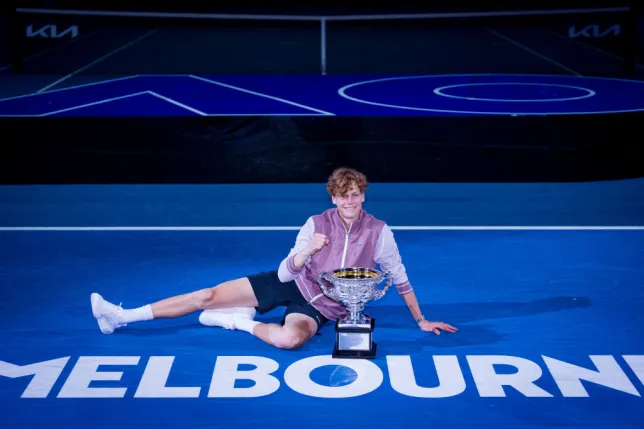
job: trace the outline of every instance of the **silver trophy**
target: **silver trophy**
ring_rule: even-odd
[[[391,273],[384,273],[375,269],[353,267],[321,272],[318,277],[318,282],[324,294],[328,297],[343,304],[347,309],[347,315],[335,322],[336,342],[332,356],[336,358],[345,358],[374,359],[376,354],[376,344],[373,340],[373,333],[375,326],[375,319],[363,313],[367,303],[381,298],[386,294],[392,283]],[[382,289],[378,289],[378,285],[385,280],[385,284]]]

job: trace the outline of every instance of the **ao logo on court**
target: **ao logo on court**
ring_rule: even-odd
[[[631,379],[644,383],[644,355],[628,355],[617,358],[610,355],[590,355],[588,367],[577,366],[560,360],[544,356],[542,365],[525,358],[505,355],[468,355],[461,359],[453,355],[438,355],[428,359],[400,355],[386,357],[386,369],[368,360],[338,360],[328,356],[315,356],[301,359],[285,367],[282,380],[275,375],[281,364],[272,359],[259,356],[217,356],[207,389],[195,386],[168,387],[168,382],[176,356],[150,356],[137,386],[101,387],[89,386],[94,381],[112,381],[111,386],[116,386],[123,376],[123,366],[138,366],[142,361],[141,356],[80,356],[57,394],[56,398],[123,398],[127,395],[136,398],[248,398],[276,394],[280,389],[287,388],[304,395],[322,398],[345,398],[365,395],[383,387],[386,372],[392,389],[402,395],[420,398],[442,398],[456,396],[471,388],[476,389],[480,397],[505,397],[510,388],[527,397],[589,397],[584,382],[600,385],[628,395],[641,396]],[[21,398],[46,398],[52,396],[52,390],[70,361],[70,356],[24,365],[0,361],[0,376],[11,378],[32,377],[22,394]],[[353,375],[346,384],[334,386],[317,384],[310,376],[314,370],[327,366],[344,367]],[[416,381],[414,365],[432,366],[439,380],[434,386],[421,386]],[[543,377],[546,369],[555,382],[558,391],[547,391],[535,383]],[[461,365],[463,358],[469,368],[475,385],[468,387]],[[242,380],[252,380],[251,387],[239,387],[236,382]],[[499,373],[497,366],[512,367],[511,373]],[[243,365],[250,365],[252,369],[239,369]]]

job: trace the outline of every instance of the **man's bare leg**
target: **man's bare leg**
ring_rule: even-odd
[[[256,307],[258,303],[252,288],[250,282],[246,277],[234,280],[225,282],[211,288],[207,288],[184,294],[168,298],[151,304],[151,308],[154,318],[174,318],[183,316],[200,310],[230,308],[233,307]]]
[[[316,321],[309,316],[303,314],[291,313],[286,316],[284,325],[259,323],[255,325],[252,331],[253,335],[265,342],[276,347],[286,349],[293,349],[298,347],[310,340],[316,332],[318,327]]]
[[[102,332],[107,334],[111,333],[117,328],[125,326],[130,323],[162,318],[174,318],[183,316],[199,310],[228,308],[233,307],[246,307],[251,308],[258,305],[254,292],[247,277],[225,282],[214,287],[202,289],[189,293],[168,298],[134,309],[124,309],[106,301],[98,294],[92,293],[91,298],[92,310]]]
[[[242,311],[244,309],[235,308],[228,310],[214,310],[204,311],[200,317],[200,322],[207,326],[215,326],[233,330],[239,330],[247,332],[257,337],[268,344],[283,349],[293,349],[299,347],[310,339],[317,332],[317,324],[315,320],[307,315],[295,313],[288,314],[283,325],[271,323],[262,323],[253,319],[254,314],[249,314]]]

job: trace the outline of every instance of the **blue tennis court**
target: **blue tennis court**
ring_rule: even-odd
[[[98,0],[84,10],[66,9],[61,1],[32,2],[33,9],[18,9],[11,24],[0,15],[0,119],[6,144],[0,163],[0,394],[4,428],[214,428],[439,427],[443,429],[643,429],[644,378],[644,184],[638,127],[644,107],[644,65],[635,56],[632,8],[614,5],[582,11],[560,4],[557,11],[522,10],[454,13],[455,3],[421,16],[406,1],[383,9],[372,4],[353,16],[311,3],[281,15],[244,9],[242,5],[222,6],[217,13],[198,13],[188,1],[164,11],[135,2],[122,9]],[[178,318],[133,322],[109,335],[101,333],[89,302],[93,292],[128,310],[280,266],[308,217],[332,207],[324,184],[333,168],[356,167],[370,178],[364,209],[390,225],[424,317],[454,325],[459,332],[435,334],[421,331],[395,289],[366,308],[375,321],[376,359],[334,359],[335,323],[328,323],[309,341],[294,350],[277,349],[244,331],[202,326],[197,312]],[[256,316],[260,322],[281,323],[284,307]]]
[[[0,100],[0,115],[7,116],[245,116],[249,115],[278,116],[313,116],[326,115],[349,116],[504,115],[596,114],[635,112],[644,110],[644,81],[599,77],[521,74],[517,75],[423,75],[419,76],[327,75],[237,75],[207,76],[194,75],[154,76],[145,75],[111,79],[96,83],[71,86]]]
[[[561,184],[372,184],[364,208],[391,225],[422,308],[429,319],[450,322],[460,331],[438,336],[419,331],[394,291],[369,307],[376,320],[377,359],[337,361],[329,357],[336,337],[330,323],[313,340],[296,350],[276,350],[244,332],[200,326],[196,315],[131,324],[111,335],[101,335],[89,305],[89,293],[100,292],[109,300],[130,308],[262,270],[275,269],[292,245],[306,217],[330,207],[322,185],[241,185],[5,186],[1,188],[0,237],[1,326],[0,397],[5,409],[4,428],[23,428],[46,424],[50,427],[138,428],[142,425],[251,428],[258,425],[327,427],[331,418],[345,425],[366,425],[374,427],[439,425],[446,428],[640,428],[644,387],[642,260],[644,252],[644,180],[632,180]],[[279,309],[258,318],[277,322],[282,315]]]
[[[19,8],[16,17],[20,31],[13,57],[10,49],[0,50],[0,113],[18,115],[44,114],[59,115],[123,115],[258,114],[413,115],[522,111],[517,105],[537,104],[526,112],[576,112],[578,107],[598,103],[611,110],[622,106],[627,99],[636,104],[642,94],[622,87],[644,79],[644,70],[639,53],[630,46],[644,32],[631,26],[631,8],[612,5],[593,8],[565,8],[524,10],[519,6],[510,12],[443,12],[420,14],[411,5],[389,6],[390,12],[365,15],[274,13],[190,13],[143,11],[130,13],[92,8],[85,10]],[[77,104],[67,102],[61,111],[41,107],[59,95],[74,98],[84,94]],[[215,87],[204,79],[237,87],[237,92]],[[291,102],[291,106],[265,104],[272,97]],[[534,75],[544,75],[540,88],[534,85]],[[254,98],[248,91],[261,92],[265,99]],[[626,80],[616,89],[615,82],[600,78]],[[242,105],[244,100],[257,105],[256,110]],[[77,88],[74,92],[56,93],[64,88]],[[207,99],[205,106],[196,99]]]

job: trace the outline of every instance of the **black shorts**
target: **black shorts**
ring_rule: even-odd
[[[283,318],[281,323],[283,324],[287,315],[293,313],[304,314],[311,317],[317,322],[318,330],[329,320],[305,300],[294,281],[290,281],[284,284],[280,281],[276,271],[269,271],[247,276],[253,289],[258,303],[256,309],[259,314],[263,314],[276,308],[282,306],[286,307]]]

